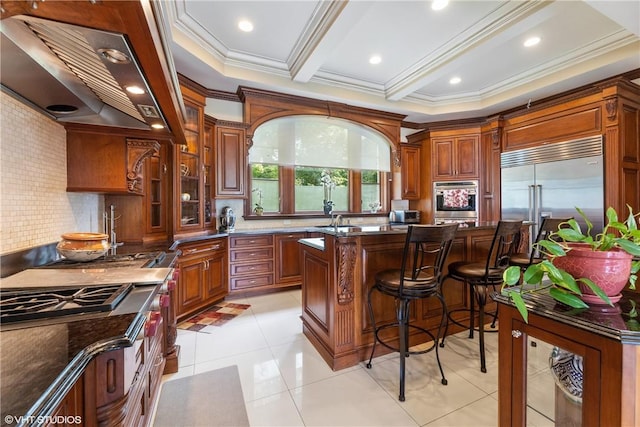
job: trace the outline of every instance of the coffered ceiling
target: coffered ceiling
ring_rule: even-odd
[[[172,40],[171,49],[177,71],[208,89],[235,93],[239,85],[340,102],[407,115],[406,121],[418,123],[485,116],[529,103],[557,93],[640,68],[640,1],[590,0],[560,1],[452,1],[440,11],[431,10],[432,1],[270,1],[177,0],[161,3],[162,16]],[[253,22],[253,32],[241,32],[237,23],[243,19]],[[540,37],[538,45],[527,48],[522,45],[529,37]],[[368,62],[372,55],[380,56],[380,63],[374,66]],[[449,82],[454,76],[461,80],[456,85]]]

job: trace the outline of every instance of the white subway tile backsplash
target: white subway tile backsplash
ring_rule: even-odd
[[[76,231],[101,232],[104,201],[101,195],[85,193],[67,193],[66,138],[64,127],[6,94],[0,92],[0,254],[11,252],[58,241],[63,233]]]

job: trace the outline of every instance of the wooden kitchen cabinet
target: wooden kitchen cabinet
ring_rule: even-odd
[[[434,181],[451,180],[455,180],[478,179],[478,169],[479,149],[480,133],[475,134],[437,136],[431,138],[432,162],[432,177]]]
[[[229,237],[229,261],[230,293],[272,291],[301,285],[302,280],[302,272],[299,258],[300,250],[298,240],[307,237],[307,232],[287,232],[270,234],[242,234]]]
[[[186,144],[174,146],[176,162],[175,173],[175,222],[174,227],[178,234],[200,232],[215,228],[215,217],[213,213],[213,196],[211,191],[213,180],[214,151],[211,126],[205,127],[205,119],[204,115],[205,97],[186,87],[181,87],[186,112],[185,129]]]
[[[84,421],[84,382],[83,377],[80,377],[72,387],[63,400],[53,412],[52,419],[45,424],[47,426],[55,426],[60,425],[54,421],[60,417],[78,417],[72,420],[80,420]],[[66,424],[71,426],[71,423]]]
[[[160,148],[158,152],[150,156],[145,163],[145,185],[146,189],[144,197],[145,210],[143,214],[145,218],[145,234],[148,238],[142,240],[146,241],[155,236],[155,240],[166,240],[168,231],[169,201],[170,175],[171,170],[169,153],[170,147],[164,143]]]
[[[230,291],[231,293],[248,290],[263,290],[271,288],[274,283],[274,259],[273,234],[243,234],[229,237],[229,261]]]
[[[241,198],[246,196],[246,191],[245,186],[247,170],[247,152],[245,144],[245,128],[240,124],[234,124],[238,127],[231,127],[235,125],[230,122],[224,122],[224,126],[219,121],[216,125],[215,147],[216,157],[216,197],[221,198]]]
[[[275,283],[279,285],[300,285],[302,281],[302,272],[300,260],[300,249],[298,241],[306,237],[308,233],[302,232],[296,233],[274,234],[275,256],[274,262],[275,266]]]
[[[419,145],[411,145],[401,144],[400,151],[402,199],[413,200],[420,199],[421,156],[421,149]]]
[[[145,138],[135,138],[141,132],[122,130],[109,132],[99,127],[92,128],[75,125],[67,130],[67,192],[88,192],[142,195],[144,191],[143,179],[144,175],[142,167],[146,158],[158,152],[160,145],[157,139],[149,139],[147,133]]]
[[[640,359],[640,334],[632,325],[632,299],[636,305],[640,304],[640,299],[636,294],[625,292],[622,300],[609,310],[595,306],[588,310],[577,311],[556,302],[547,295],[528,295],[527,300],[531,305],[528,324],[524,322],[517,310],[506,297],[499,295],[493,297],[499,301],[499,423],[501,427],[527,425],[527,418],[535,414],[543,414],[556,425],[609,426],[634,426],[640,424],[640,410],[637,405],[640,394],[640,378],[636,367]],[[549,359],[558,348],[566,351],[561,360],[578,357],[582,359],[581,372],[575,363],[554,363],[558,370],[557,381],[553,377]],[[580,401],[570,394],[570,389],[579,389],[582,395]],[[569,386],[561,388],[558,383]],[[544,376],[551,378],[544,382]]]
[[[182,320],[201,309],[222,299],[228,294],[227,277],[227,246],[225,238],[216,238],[208,240],[179,246],[178,248],[182,253],[178,260],[179,272],[177,298],[175,304],[176,314],[178,321]]]

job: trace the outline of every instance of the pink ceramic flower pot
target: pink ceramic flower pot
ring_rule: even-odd
[[[580,243],[569,243],[568,246],[572,249],[567,252],[567,256],[555,258],[553,262],[556,267],[563,269],[576,278],[588,278],[600,286],[613,303],[620,301],[622,289],[627,285],[629,279],[632,259],[631,255],[617,248],[607,251],[592,251],[588,244]],[[580,288],[583,293],[582,299],[589,304],[604,304],[604,302],[585,285],[580,284]]]

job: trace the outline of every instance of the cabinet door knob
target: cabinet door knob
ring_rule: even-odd
[[[516,338],[520,338],[522,336],[522,332],[519,330],[512,330],[511,333],[512,337]]]

